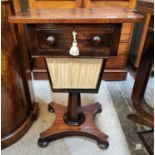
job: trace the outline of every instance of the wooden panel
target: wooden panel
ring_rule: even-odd
[[[126,54],[128,50],[128,45],[129,47],[128,43],[120,43],[119,46],[118,51],[118,55]]]
[[[120,42],[124,42],[129,43],[132,30],[133,26],[133,24],[131,23],[123,23],[122,28],[121,35]]]
[[[80,7],[81,3],[81,0],[28,0],[29,6],[29,8],[34,9],[38,9],[45,8],[43,9],[56,8],[71,8]]]
[[[85,7],[98,7],[111,6],[124,7],[126,7],[127,8],[129,4],[129,2],[127,1],[92,1],[91,3],[87,3],[87,6]]]
[[[86,8],[92,7],[96,7],[113,6],[117,6],[130,8],[134,8],[135,6],[136,1],[134,0],[91,0],[93,1],[89,0],[75,0],[77,1],[71,0],[28,0],[29,2],[29,8],[66,8],[83,7],[88,7]]]
[[[129,8],[135,8],[136,2],[138,1],[134,0],[130,0],[129,3],[128,9]]]
[[[103,59],[90,59],[72,58],[46,58],[48,68],[52,82],[53,88],[56,89],[96,89],[99,76],[101,69]]]
[[[33,70],[33,74],[34,80],[49,80],[49,77],[47,73],[47,70]]]
[[[85,7],[99,7],[110,6],[123,7],[130,8],[134,8],[136,3],[136,0],[91,0],[93,1],[89,0],[85,0]]]
[[[117,1],[115,0],[89,0],[92,1],[108,1],[106,2],[113,1]],[[116,0],[118,1],[122,1],[120,2],[126,1],[130,1],[128,0]]]
[[[122,30],[121,34],[130,34],[131,32],[132,27],[132,23],[123,23],[122,28]]]
[[[108,60],[107,59],[106,69],[122,69],[126,67],[126,62],[127,56],[125,55],[118,55],[117,57],[111,58]]]
[[[122,42],[127,43],[128,43],[130,38],[130,34],[122,34],[120,40],[121,44]]]
[[[45,58],[43,57],[32,57],[32,61],[33,63],[32,68],[33,70],[42,69],[46,69],[46,67]]]

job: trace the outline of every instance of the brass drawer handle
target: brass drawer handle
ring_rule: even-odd
[[[94,45],[99,45],[101,42],[101,38],[99,36],[95,36],[94,35],[93,40]]]
[[[49,36],[48,38],[47,36],[46,42],[50,45],[54,45],[55,39],[53,36]]]

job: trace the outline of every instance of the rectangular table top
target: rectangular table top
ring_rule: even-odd
[[[102,8],[84,8],[64,9],[29,9],[24,12],[19,12],[15,15],[10,17],[9,18],[10,23],[32,24],[39,23],[127,23],[125,22],[130,23],[139,22],[143,20],[143,16],[137,13],[136,12],[135,10],[119,7],[106,7]]]

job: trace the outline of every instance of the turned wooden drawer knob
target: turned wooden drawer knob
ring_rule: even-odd
[[[49,45],[53,45],[55,41],[55,38],[52,36],[48,36],[50,37],[47,37],[46,41]]]
[[[93,41],[94,45],[99,45],[101,42],[101,38],[98,36],[94,36]]]

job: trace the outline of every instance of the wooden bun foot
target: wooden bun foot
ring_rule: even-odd
[[[97,103],[96,103],[86,106],[81,107],[81,109],[85,117],[85,118],[84,122],[79,125],[75,126],[76,125],[69,125],[65,123],[64,119],[64,115],[67,111],[67,107],[66,107],[62,105],[51,102],[48,109],[51,109],[55,111],[56,117],[54,122],[50,128],[40,134],[40,138],[38,141],[39,146],[43,147],[47,146],[49,142],[54,140],[68,136],[83,136],[91,138],[97,141],[98,145],[101,149],[105,149],[108,148],[109,144],[107,141],[108,136],[100,131],[95,125],[94,120],[95,115],[99,112],[101,112],[101,104]]]
[[[48,146],[49,143],[47,139],[43,139],[39,138],[38,140],[38,144],[40,147],[44,147]]]
[[[106,141],[101,143],[99,141],[98,144],[99,148],[103,149],[104,150],[108,148],[109,147],[109,143],[110,142]]]

